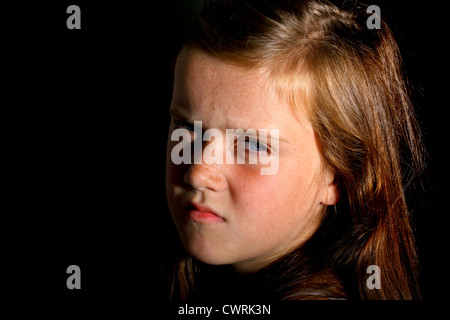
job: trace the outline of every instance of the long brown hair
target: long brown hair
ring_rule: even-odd
[[[184,43],[184,50],[199,50],[223,60],[248,68],[260,68],[268,72],[280,94],[290,99],[294,115],[301,100],[307,107],[308,114],[321,149],[324,165],[333,171],[340,195],[338,206],[328,207],[323,216],[322,224],[314,236],[301,247],[264,269],[270,276],[264,284],[277,299],[355,298],[360,299],[421,299],[418,281],[419,267],[407,198],[408,191],[414,191],[414,179],[424,170],[423,149],[420,133],[414,114],[397,44],[387,24],[381,19],[381,29],[369,29],[366,24],[368,6],[354,3],[334,4],[329,1],[309,0],[212,0],[207,3]],[[190,258],[182,258],[175,269],[171,289],[172,294],[185,299],[194,290],[201,265]],[[369,289],[366,282],[369,265],[378,265],[381,272],[381,289]]]

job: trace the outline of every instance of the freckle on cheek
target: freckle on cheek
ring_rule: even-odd
[[[247,193],[252,191],[255,185],[257,186],[260,185],[260,177],[261,177],[259,168],[255,168],[255,170],[252,169],[252,170],[237,168],[233,179],[234,185],[238,188],[240,192]]]
[[[230,183],[233,187],[236,198],[240,201],[242,206],[246,208],[253,208],[257,209],[262,206],[266,206],[268,201],[273,197],[275,191],[273,181],[267,176],[260,175],[260,171],[258,167],[256,170],[240,170],[235,174],[235,178]]]

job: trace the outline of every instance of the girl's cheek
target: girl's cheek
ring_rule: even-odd
[[[232,179],[228,179],[229,187],[231,192],[236,200],[237,204],[244,205],[251,207],[255,206],[260,208],[264,206],[268,206],[274,200],[273,198],[279,190],[278,175],[261,175],[260,166],[256,165],[233,165],[233,175]]]

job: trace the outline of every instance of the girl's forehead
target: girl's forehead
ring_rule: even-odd
[[[280,95],[266,70],[244,68],[201,52],[196,51],[188,54],[181,54],[178,60],[175,75],[175,90],[174,99],[185,105],[193,111],[214,111],[218,114],[223,113],[223,117],[235,113],[242,117],[250,116],[254,120],[260,119],[277,120],[284,118],[294,118],[298,120],[293,114],[288,98]]]

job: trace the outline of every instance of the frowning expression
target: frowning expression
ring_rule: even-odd
[[[298,246],[312,235],[316,229],[325,205],[335,203],[335,192],[331,186],[332,176],[322,170],[320,153],[312,127],[306,117],[294,117],[287,100],[281,98],[273,88],[267,74],[260,70],[250,70],[239,67],[197,51],[181,52],[176,63],[173,97],[170,109],[171,121],[169,136],[179,127],[194,132],[194,121],[202,121],[203,130],[214,128],[224,133],[229,129],[278,129],[279,139],[277,148],[270,146],[270,140],[246,139],[236,143],[243,143],[247,153],[269,152],[277,157],[279,164],[278,173],[271,175],[261,175],[262,163],[250,164],[204,163],[174,164],[170,153],[177,143],[169,139],[167,148],[166,187],[169,209],[183,244],[191,255],[207,264],[230,264],[239,271],[250,272],[263,266]],[[214,147],[215,156],[225,158],[231,147],[213,139],[203,143],[203,149],[212,144],[221,144]]]

